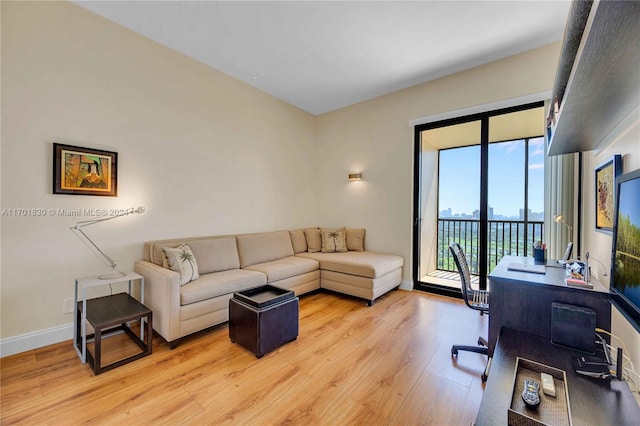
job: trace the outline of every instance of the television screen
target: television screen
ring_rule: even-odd
[[[612,249],[611,275],[612,279],[611,287],[613,291],[613,299],[634,324],[636,328],[640,328],[640,169],[624,175],[616,179],[617,190],[614,231]]]

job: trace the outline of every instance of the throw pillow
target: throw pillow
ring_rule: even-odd
[[[197,263],[195,257],[187,244],[184,244],[176,248],[163,247],[162,249],[165,255],[168,268],[180,274],[180,286],[199,278]]]
[[[344,228],[340,229],[328,229],[322,228],[321,231],[322,243],[322,247],[321,251],[324,253],[337,252],[347,252],[346,243],[346,235]]]
[[[364,242],[366,230],[365,228],[346,228],[346,246],[349,251],[364,251]]]
[[[304,230],[307,245],[309,253],[320,252],[322,247],[320,231],[319,228],[308,228]]]
[[[306,252],[308,249],[305,234],[303,230],[296,230],[294,231],[290,231],[290,233],[293,249],[295,254]]]

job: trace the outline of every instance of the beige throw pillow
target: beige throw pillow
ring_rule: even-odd
[[[295,254],[306,252],[308,249],[305,234],[303,230],[296,230],[294,231],[289,231],[290,233],[293,249]]]
[[[167,268],[179,273],[180,277],[180,286],[199,278],[198,267],[195,257],[187,244],[185,244],[175,248],[163,247],[162,249],[164,253],[167,266]]]
[[[364,251],[364,242],[366,230],[365,228],[346,228],[346,246],[349,251]]]
[[[309,253],[320,252],[322,248],[321,236],[319,228],[308,228],[304,230],[307,245]]]
[[[323,253],[338,252],[347,252],[346,241],[346,233],[344,228],[340,229],[329,229],[321,228],[322,245],[322,249],[321,249]]]

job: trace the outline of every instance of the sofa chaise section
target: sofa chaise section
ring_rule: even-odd
[[[305,252],[296,254],[297,256],[316,260],[320,263],[320,278],[322,288],[366,299],[370,307],[374,303],[375,299],[400,285],[402,280],[403,257],[395,255],[366,251],[349,251],[342,253],[335,252],[331,253],[311,253]]]

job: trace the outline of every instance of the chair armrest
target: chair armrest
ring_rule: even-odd
[[[179,338],[180,337],[180,318],[179,314],[180,302],[180,278],[178,273],[150,262],[142,260],[139,260],[134,263],[134,271],[144,277],[145,281],[145,297],[144,304],[153,311],[153,329],[169,342]]]
[[[472,295],[470,302],[473,305],[484,310],[489,310],[489,300],[490,292],[486,290],[473,290]]]

